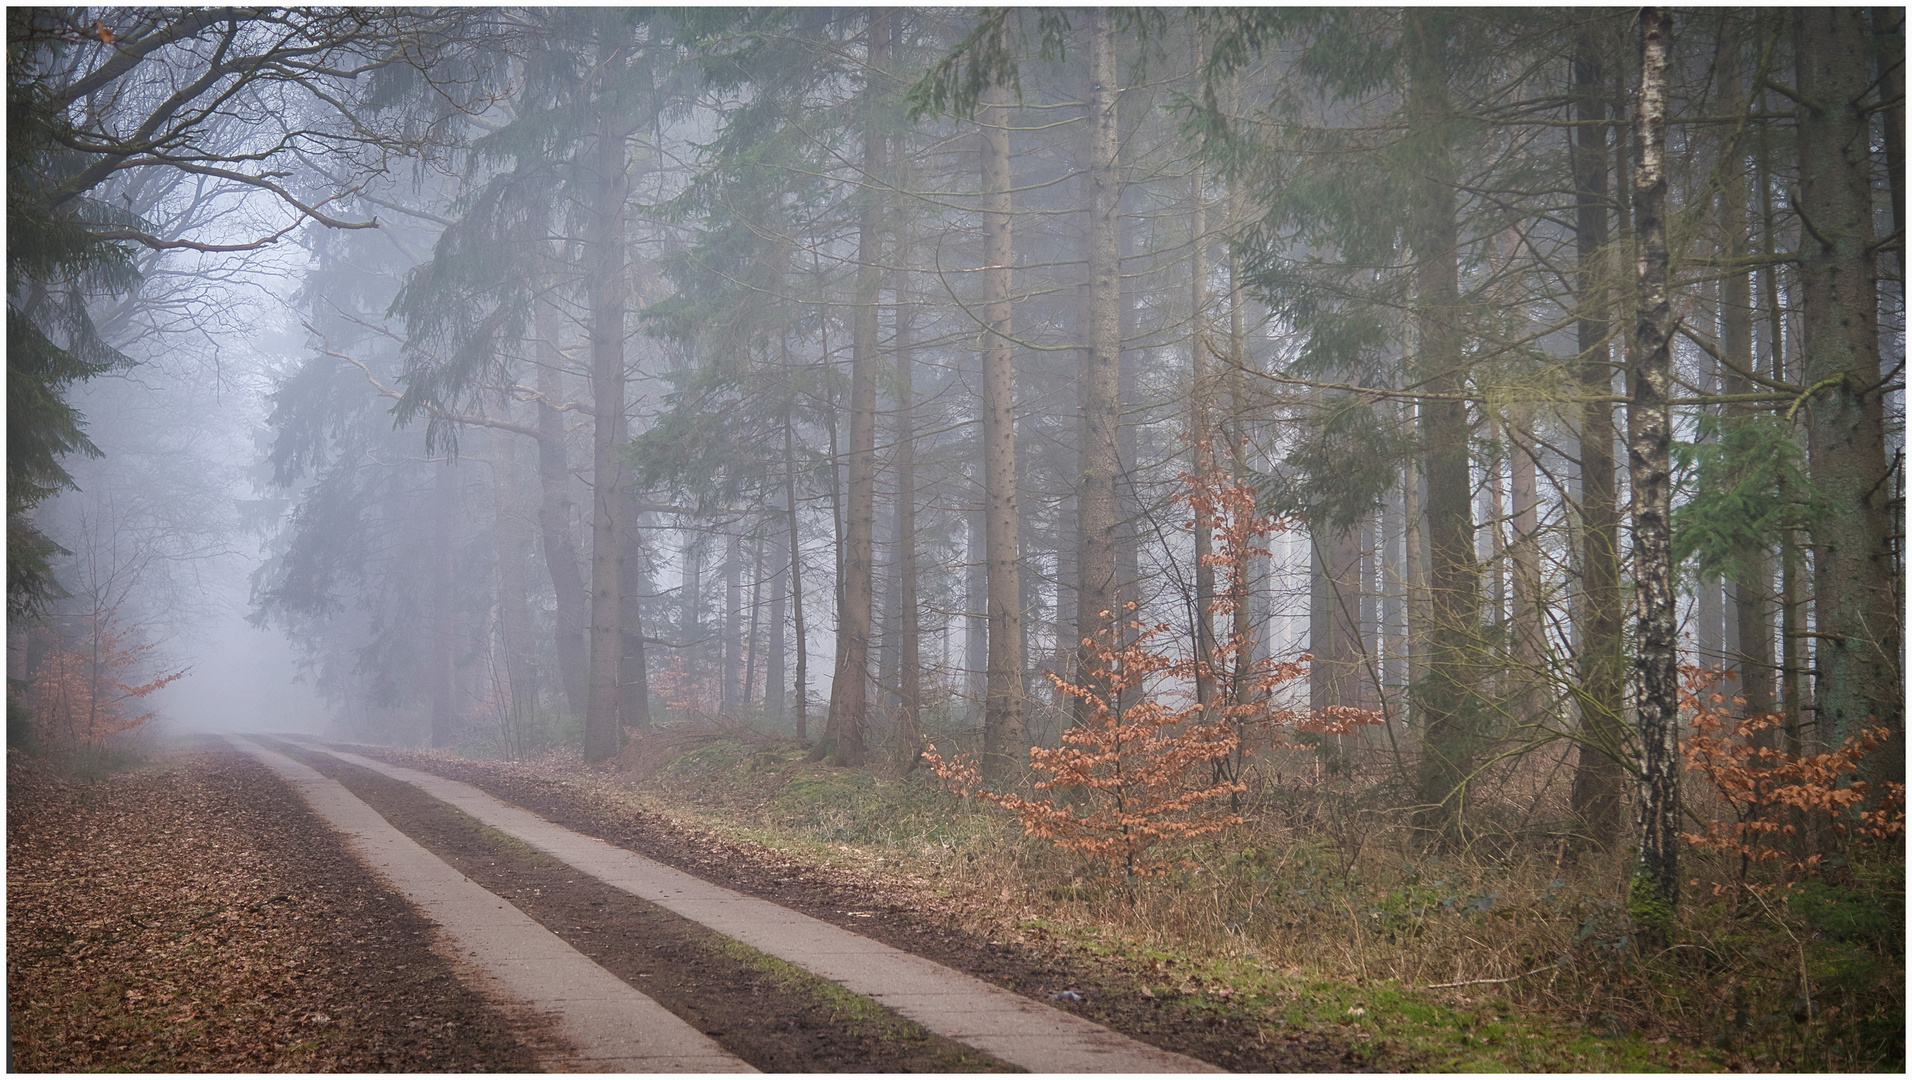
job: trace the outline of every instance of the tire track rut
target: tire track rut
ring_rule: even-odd
[[[930,1032],[879,1005],[595,879],[486,826],[407,783],[296,745],[274,741],[271,747],[337,781],[402,832],[480,886],[506,900],[591,959],[755,1067],[768,1072],[854,1071],[858,1072],[1019,1071],[966,1046]]]

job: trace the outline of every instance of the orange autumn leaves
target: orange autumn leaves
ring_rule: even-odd
[[[1218,831],[1242,820],[1230,804],[1246,788],[1239,778],[1239,761],[1252,735],[1275,736],[1290,727],[1334,734],[1379,721],[1378,714],[1341,708],[1332,715],[1302,715],[1274,703],[1275,688],[1305,674],[1308,655],[1287,661],[1254,658],[1253,635],[1234,629],[1216,635],[1209,649],[1183,653],[1163,640],[1168,624],[1142,622],[1132,601],[1110,630],[1084,644],[1094,655],[1093,676],[1078,684],[1047,673],[1061,692],[1080,703],[1075,724],[1062,733],[1059,746],[1029,750],[1035,797],[981,790],[981,776],[967,754],[944,759],[931,744],[923,758],[945,786],[966,796],[979,795],[1017,814],[1027,831],[1131,876],[1149,875],[1166,867],[1161,847]],[[1215,552],[1205,558],[1223,581],[1206,614],[1212,626],[1234,626],[1232,617],[1245,598],[1252,559],[1267,552],[1265,540],[1286,527],[1278,518],[1257,512],[1253,487],[1213,468],[1202,474],[1182,474],[1185,490],[1177,499],[1211,530]]]
[[[1700,831],[1681,834],[1688,843],[1739,858],[1741,884],[1753,863],[1777,861],[1792,869],[1812,869],[1823,859],[1822,851],[1807,851],[1798,838],[1815,818],[1823,823],[1833,837],[1888,839],[1904,832],[1904,785],[1887,781],[1877,793],[1867,781],[1851,779],[1861,759],[1878,749],[1891,733],[1883,726],[1860,730],[1836,748],[1813,753],[1780,747],[1783,718],[1777,714],[1734,717],[1729,699],[1718,687],[1726,674],[1718,669],[1683,665],[1681,699],[1692,728],[1680,746],[1688,767],[1706,775],[1730,818],[1700,821]]]
[[[139,711],[144,698],[184,676],[185,670],[145,677],[157,662],[155,643],[137,641],[133,633],[118,621],[116,608],[80,618],[80,631],[72,637],[53,636],[32,682],[32,705],[42,737],[69,748],[103,746],[111,737],[140,727],[157,715],[152,711]]]

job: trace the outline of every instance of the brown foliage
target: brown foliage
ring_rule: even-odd
[[[1706,775],[1732,819],[1704,821],[1700,831],[1681,834],[1689,844],[1739,857],[1741,885],[1753,862],[1781,862],[1786,870],[1813,870],[1823,858],[1820,851],[1796,856],[1786,840],[1798,834],[1809,815],[1823,815],[1834,835],[1886,839],[1904,831],[1904,784],[1887,783],[1875,799],[1869,782],[1852,779],[1860,760],[1880,747],[1891,734],[1884,726],[1863,730],[1833,750],[1801,755],[1765,743],[1760,734],[1780,727],[1783,718],[1775,713],[1736,718],[1730,706],[1744,702],[1726,697],[1717,687],[1724,674],[1720,669],[1683,665],[1681,700],[1693,727],[1681,747],[1687,766]]]
[[[1245,599],[1252,559],[1266,553],[1265,539],[1286,527],[1279,518],[1257,512],[1254,488],[1214,466],[1201,473],[1182,473],[1185,489],[1178,499],[1194,513],[1187,526],[1208,525],[1216,548],[1206,561],[1225,579],[1206,615],[1231,627],[1210,650],[1177,655],[1159,640],[1169,626],[1135,619],[1136,603],[1126,605],[1127,619],[1112,619],[1110,628],[1082,644],[1098,661],[1087,669],[1107,673],[1093,683],[1077,684],[1047,673],[1059,690],[1082,704],[1076,724],[1062,734],[1060,747],[1029,749],[1036,797],[981,791],[981,776],[965,755],[945,760],[931,744],[922,756],[944,785],[967,796],[977,794],[1019,815],[1027,833],[1096,859],[1129,876],[1148,875],[1167,865],[1150,853],[1160,845],[1213,833],[1243,820],[1221,804],[1245,791],[1237,768],[1253,733],[1279,739],[1289,729],[1336,735],[1379,720],[1377,713],[1341,706],[1306,715],[1276,704],[1274,694],[1281,685],[1304,676],[1309,655],[1286,661],[1254,658],[1254,636],[1231,618]],[[1206,683],[1217,688],[1214,700],[1203,703],[1196,688]]]
[[[187,674],[185,669],[145,678],[156,662],[157,643],[141,642],[119,621],[117,606],[98,614],[81,617],[81,631],[73,638],[54,637],[34,675],[31,700],[43,735],[68,747],[102,747],[110,737],[141,727],[156,715],[153,711],[136,712],[138,702]]]

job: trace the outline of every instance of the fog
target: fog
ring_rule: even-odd
[[[152,710],[170,730],[290,730],[501,757],[556,753],[603,761],[660,724],[745,725],[838,765],[914,761],[928,743],[974,752],[996,778],[1094,715],[1145,700],[1238,717],[1243,739],[1312,738],[1326,771],[1354,769],[1441,820],[1480,771],[1613,835],[1624,784],[1673,760],[1682,670],[1711,672],[1749,702],[1846,736],[1867,715],[1898,725],[1903,316],[1896,98],[1832,119],[1783,113],[1754,58],[1828,56],[1827,93],[1880,94],[1896,39],[1865,21],[1802,29],[1719,12],[1681,31],[1649,85],[1633,15],[1387,10],[559,9],[319,11],[221,21],[174,9],[20,9],[9,321],[23,329],[10,391],[10,676],[49,742],[108,743]]]
[[[154,694],[150,704],[178,729],[187,732],[249,732],[331,735],[332,711],[300,674],[298,653],[282,635],[247,624],[241,617],[215,622],[189,655],[190,671],[182,680]]]

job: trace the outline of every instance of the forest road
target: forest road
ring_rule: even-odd
[[[568,1048],[539,1055],[546,1069],[623,1071],[989,1071],[1177,1073],[1224,1071],[1196,1059],[1162,1050],[929,960],[756,897],[733,891],[549,821],[461,782],[324,747],[262,738],[234,741],[236,746],[272,769],[352,844],[360,857],[440,928],[440,951],[455,956],[460,977],[489,1000],[545,1018]]]
[[[709,1037],[596,964],[515,907],[475,883],[395,827],[343,785],[303,763],[246,740],[234,742],[289,783],[311,809],[341,833],[361,858],[438,928],[440,949],[456,960],[457,974],[483,996],[549,1017],[557,1037],[567,1046],[540,1054],[540,1065],[570,1071],[737,1073],[754,1070]]]

